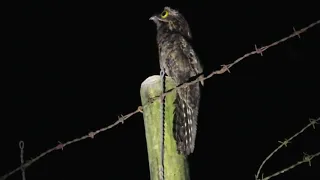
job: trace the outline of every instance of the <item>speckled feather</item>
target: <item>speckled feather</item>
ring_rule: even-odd
[[[190,80],[190,78],[198,76],[203,72],[201,64],[192,47],[188,41],[192,38],[188,23],[182,15],[177,11],[166,6],[163,13],[168,12],[166,18],[161,17],[161,15],[156,15],[150,18],[152,20],[157,24],[157,41],[159,52],[159,58],[160,68],[165,70],[165,73],[169,76],[173,78],[177,85],[184,83]],[[188,155],[194,151],[197,128],[198,113],[200,97],[200,84],[198,83],[177,90],[177,97],[175,103],[174,130],[173,130],[175,139],[177,143],[177,149],[180,154]]]

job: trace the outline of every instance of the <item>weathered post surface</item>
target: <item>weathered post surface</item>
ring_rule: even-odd
[[[150,177],[151,180],[159,180],[159,171],[161,167],[161,159],[160,157],[161,153],[160,149],[161,135],[160,129],[161,131],[161,119],[160,98],[157,98],[151,101],[153,98],[161,95],[162,88],[161,83],[161,78],[158,74],[147,78],[141,85],[140,93],[143,109],[143,113],[145,130],[145,134],[147,143],[148,157],[149,161]],[[164,128],[165,132],[164,137],[164,172],[166,180],[189,180],[189,173],[187,160],[184,156],[177,153],[176,143],[173,136],[173,132],[174,102],[176,95],[176,91],[174,90],[166,95],[165,100],[165,122]],[[175,86],[174,81],[166,75],[166,91],[174,88]]]

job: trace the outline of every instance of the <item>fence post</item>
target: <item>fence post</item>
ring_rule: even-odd
[[[145,131],[145,135],[147,143],[148,156],[149,162],[150,180],[159,180],[159,170],[161,166],[160,157],[160,134],[160,122],[161,118],[160,102],[160,98],[156,98],[153,102],[149,102],[153,97],[160,96],[162,88],[161,83],[161,79],[159,75],[155,75],[147,78],[141,85],[140,94],[143,108],[143,112]],[[176,95],[176,91],[174,90],[166,95],[165,102],[165,124],[164,128],[165,132],[164,145],[164,171],[166,180],[189,180],[189,175],[188,164],[187,160],[184,156],[177,153],[176,142],[173,136],[173,128],[174,106],[174,102]],[[166,75],[166,91],[174,88],[175,86],[174,81]]]

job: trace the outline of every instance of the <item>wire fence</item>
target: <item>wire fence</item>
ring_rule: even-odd
[[[125,115],[121,115],[116,122],[108,126],[95,131],[90,132],[83,136],[69,141],[64,143],[59,143],[54,147],[47,150],[40,154],[35,158],[24,162],[23,157],[23,152],[24,144],[21,140],[19,144],[21,151],[20,155],[21,159],[21,165],[15,169],[4,175],[0,179],[0,180],[4,180],[15,173],[21,170],[22,174],[23,180],[25,180],[25,169],[30,166],[37,161],[54,151],[58,150],[62,150],[67,146],[86,139],[90,138],[94,138],[94,136],[109,129],[110,129],[119,124],[123,124],[125,120],[138,113],[143,113],[143,110],[141,106],[137,106],[139,107],[134,111]],[[281,39],[266,46],[259,48],[255,45],[255,50],[244,55],[240,57],[231,63],[226,65],[222,65],[221,69],[213,71],[207,76],[201,76],[193,81],[182,84],[172,89],[165,92],[162,96],[166,95],[173,90],[191,85],[201,81],[207,80],[215,75],[222,74],[226,72],[230,72],[230,68],[241,61],[250,56],[257,54],[263,56],[263,52],[270,48],[275,46],[292,38],[296,36],[300,38],[300,35],[316,25],[320,24],[320,20],[319,20],[297,31],[293,27],[293,33],[288,36]],[[316,119],[313,119],[309,124],[296,134],[289,139],[282,142],[280,146],[267,157],[262,163],[256,175],[256,180],[267,180],[273,177],[283,173],[297,166],[306,162],[310,163],[313,158],[317,156],[320,156],[320,152],[312,155],[305,155],[302,160],[291,166],[285,169],[271,175],[267,177],[263,177],[259,178],[262,168],[266,161],[276,152],[282,147],[287,145],[293,138],[300,134],[306,129],[311,126],[315,126],[320,120],[320,118]],[[160,98],[160,96],[152,99],[151,101],[153,101]]]

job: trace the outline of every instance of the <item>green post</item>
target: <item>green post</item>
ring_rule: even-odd
[[[147,146],[149,163],[150,177],[151,180],[159,180],[159,171],[161,166],[160,149],[160,139],[161,135],[160,130],[161,111],[160,106],[160,98],[156,98],[152,103],[150,100],[157,96],[160,96],[162,88],[161,85],[161,79],[159,75],[155,75],[147,78],[141,85],[140,94],[143,108],[143,112],[145,131]],[[164,128],[165,132],[164,145],[164,172],[166,180],[189,180],[189,173],[187,160],[184,156],[177,153],[177,149],[175,140],[173,136],[173,124],[174,110],[175,108],[173,104],[176,96],[176,91],[174,90],[166,95],[165,104],[165,124]],[[175,85],[173,80],[166,75],[166,90],[174,89]]]

